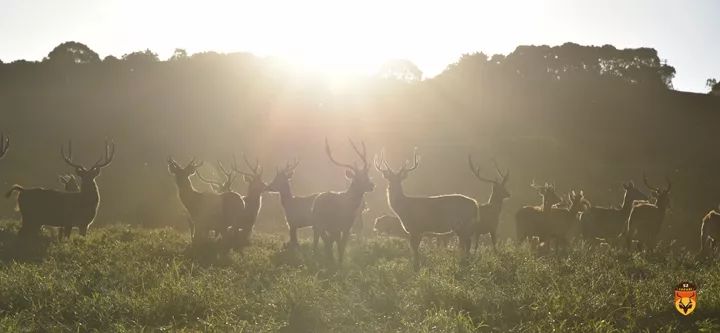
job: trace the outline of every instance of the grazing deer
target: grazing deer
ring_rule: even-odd
[[[80,187],[78,179],[75,175],[71,174],[66,174],[64,175],[59,175],[58,177],[58,181],[63,185],[63,189],[67,192],[78,192],[80,191]]]
[[[586,240],[604,239],[605,241],[616,238],[626,229],[629,216],[634,202],[640,200],[644,201],[649,198],[637,188],[632,181],[623,184],[624,192],[623,202],[619,208],[610,208],[606,207],[592,206],[581,215],[580,224],[581,235]]]
[[[289,246],[298,246],[297,230],[301,228],[314,226],[312,213],[313,203],[318,194],[316,193],[305,196],[296,196],[292,194],[290,182],[300,161],[296,159],[291,162],[287,162],[284,168],[278,169],[274,178],[271,183],[267,186],[267,191],[279,193],[281,204],[283,208],[289,232]],[[313,249],[317,248],[319,233],[315,233],[313,243]]]
[[[209,185],[214,193],[223,193],[232,191],[232,185],[235,179],[235,175],[233,170],[227,171],[219,160],[217,162],[216,168],[221,172],[224,177],[224,181],[216,181],[202,176],[199,170],[196,171],[196,176],[203,182]]]
[[[0,133],[0,159],[2,159],[6,154],[9,149],[10,146],[10,142],[9,137],[5,137],[4,133]]]
[[[712,210],[706,214],[702,220],[702,224],[700,230],[700,249],[699,254],[702,255],[708,250],[707,244],[708,242],[710,246],[709,250],[714,253],[717,247],[717,242],[720,238],[720,214],[716,210]]]
[[[235,159],[232,166],[233,171],[243,176],[242,178],[248,185],[246,194],[243,198],[245,205],[244,213],[238,225],[240,234],[239,234],[241,245],[247,245],[259,212],[262,205],[262,193],[267,190],[267,186],[262,179],[263,170],[257,159],[254,166],[248,161],[247,157],[243,154],[244,161],[250,172],[242,171],[238,166]]]
[[[655,204],[647,202],[638,202],[634,204],[627,222],[627,227],[626,244],[629,249],[633,240],[638,240],[638,248],[654,248],[656,244],[656,238],[660,231],[661,226],[670,203],[669,195],[672,185],[670,180],[666,178],[667,186],[665,189],[651,186],[643,174],[644,184],[652,191],[652,195],[657,199]]]
[[[72,161],[72,145],[70,141],[67,156],[62,145],[60,151],[66,164],[74,168],[75,173],[80,179],[81,184],[79,192],[67,192],[41,188],[26,189],[18,185],[14,185],[5,196],[9,198],[14,192],[18,192],[17,205],[22,217],[22,224],[19,235],[27,235],[36,234],[43,225],[62,227],[62,236],[69,238],[73,227],[78,227],[81,235],[85,236],[96,215],[100,198],[97,185],[95,179],[103,168],[107,167],[113,160],[115,152],[115,144],[105,142],[105,154],[89,169]]]
[[[240,195],[232,191],[223,193],[207,193],[199,192],[193,187],[189,177],[195,174],[203,162],[197,162],[194,158],[185,167],[181,167],[173,158],[168,157],[168,170],[175,177],[179,198],[190,216],[191,234],[193,241],[208,240],[209,234],[212,230],[224,237],[228,237],[228,233],[234,229],[243,216],[245,209],[245,202]]]
[[[553,205],[561,202],[560,197],[556,194],[554,186],[547,184],[543,186],[537,185],[533,182],[530,186],[537,190],[542,199],[542,204],[539,206],[525,206],[518,210],[516,214],[516,226],[517,240],[521,242],[533,236],[538,236],[542,242],[549,238],[553,238],[557,239],[563,234],[563,230],[555,230],[549,229],[553,226],[552,219],[553,215],[552,210]]]
[[[346,169],[346,177],[352,181],[347,190],[339,193],[330,191],[318,194],[314,201],[312,210],[314,224],[313,229],[322,238],[328,258],[334,262],[332,251],[334,243],[337,243],[338,255],[338,264],[342,263],[346,245],[350,235],[350,230],[363,200],[364,193],[374,191],[374,184],[368,176],[368,165],[366,147],[362,141],[362,150],[358,149],[354,142],[350,140],[351,146],[362,162],[362,167],[338,162],[333,156],[326,137],[325,144],[325,151],[332,163]]]
[[[478,208],[476,200],[460,194],[453,194],[424,197],[416,197],[406,196],[403,191],[402,183],[407,176],[419,166],[419,156],[415,150],[412,165],[406,161],[397,172],[392,170],[381,152],[380,159],[375,159],[375,167],[388,182],[387,196],[389,205],[395,214],[399,217],[404,228],[410,235],[410,244],[413,254],[414,269],[419,269],[419,247],[423,234],[447,234],[453,232],[458,236],[461,252],[466,255],[470,248],[472,231],[477,220]]]
[[[468,164],[474,176],[479,180],[488,183],[492,185],[490,198],[487,203],[480,205],[478,209],[478,221],[473,231],[474,235],[474,249],[476,252],[479,245],[479,239],[480,235],[490,233],[494,251],[496,249],[496,244],[497,238],[496,234],[504,199],[511,197],[506,187],[507,182],[509,178],[509,170],[503,174],[495,161],[494,162],[499,179],[491,179],[485,178],[480,175],[480,168],[474,165],[471,155],[468,155]]]

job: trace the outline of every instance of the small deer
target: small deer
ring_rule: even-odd
[[[479,167],[475,167],[471,155],[468,155],[468,163],[473,175],[479,180],[491,184],[491,193],[489,201],[479,206],[478,211],[478,220],[474,231],[474,249],[476,252],[479,245],[479,239],[480,235],[490,233],[494,251],[496,248],[496,244],[497,238],[496,233],[504,200],[510,197],[510,194],[506,187],[507,182],[509,178],[509,170],[503,174],[495,161],[494,162],[496,171],[499,179],[490,179],[481,176]]]
[[[245,213],[245,202],[239,194],[231,191],[223,193],[209,193],[199,192],[193,187],[189,177],[197,173],[197,169],[204,163],[192,159],[185,167],[181,167],[173,158],[168,157],[168,170],[175,177],[179,198],[190,216],[189,221],[191,225],[191,236],[194,241],[207,241],[211,230],[217,232],[224,238],[228,237],[230,232],[235,229]]]
[[[246,194],[243,198],[245,205],[244,213],[238,225],[240,233],[239,234],[241,245],[245,245],[249,244],[249,240],[260,210],[262,205],[262,193],[267,190],[267,186],[262,179],[263,170],[259,163],[258,159],[253,166],[243,153],[243,158],[246,165],[250,171],[248,172],[241,170],[238,166],[236,161],[233,162],[232,169],[236,173],[241,174],[243,179],[248,185]]]
[[[415,150],[412,164],[406,161],[398,171],[393,171],[381,152],[380,157],[375,159],[375,167],[388,182],[387,195],[389,206],[400,219],[404,228],[410,235],[410,244],[413,254],[414,269],[419,270],[419,247],[423,234],[448,234],[454,232],[458,237],[461,250],[464,256],[469,252],[473,228],[477,221],[478,207],[476,200],[460,194],[452,194],[426,197],[408,196],[403,192],[402,182],[407,178],[408,174],[419,167],[419,156]]]
[[[18,185],[14,185],[5,196],[9,198],[13,193],[18,192],[17,205],[22,217],[22,225],[18,235],[24,236],[36,234],[43,225],[62,227],[62,237],[69,238],[73,227],[78,227],[81,235],[85,236],[89,227],[95,219],[100,199],[98,188],[95,178],[100,174],[101,169],[105,168],[112,162],[115,152],[115,146],[111,143],[105,143],[105,154],[89,169],[72,161],[72,143],[69,142],[67,155],[61,145],[61,154],[66,164],[74,168],[75,174],[79,177],[81,185],[79,192],[67,192],[41,188],[26,189]]]
[[[561,198],[556,194],[554,186],[547,184],[543,186],[537,185],[533,182],[530,186],[537,190],[542,199],[542,204],[539,206],[525,206],[518,210],[516,214],[516,226],[517,240],[521,242],[533,236],[538,236],[542,242],[549,238],[555,238],[559,237],[558,230],[552,230],[548,228],[552,226],[552,206],[561,202]]]
[[[350,230],[360,207],[365,193],[373,191],[375,186],[368,174],[367,154],[365,144],[361,141],[362,151],[357,147],[353,141],[349,140],[353,149],[361,160],[362,166],[353,165],[339,162],[333,157],[331,149],[326,137],[325,144],[325,150],[331,162],[337,166],[346,169],[346,177],[351,180],[349,188],[343,192],[324,192],[319,194],[314,201],[312,210],[314,224],[313,229],[323,240],[327,257],[334,263],[332,251],[334,243],[337,243],[338,255],[338,263],[342,264],[346,245],[350,235]]]
[[[319,193],[312,194],[305,196],[296,196],[292,194],[290,182],[299,163],[298,158],[291,162],[287,162],[284,168],[278,169],[274,178],[271,183],[267,186],[267,191],[279,193],[281,202],[285,215],[286,221],[289,231],[289,241],[288,245],[296,247],[299,245],[297,237],[297,230],[306,227],[311,227],[314,225],[312,211],[313,203]],[[319,234],[315,232],[313,243],[313,248],[317,249]]]
[[[9,149],[10,145],[10,141],[9,137],[5,137],[4,133],[0,133],[0,159],[1,159],[5,156]]]
[[[637,240],[639,248],[651,249],[655,247],[656,243],[656,239],[660,231],[667,209],[669,208],[670,200],[669,194],[673,185],[670,180],[666,179],[667,185],[664,189],[650,185],[645,175],[643,175],[644,184],[652,191],[652,195],[656,198],[655,204],[647,202],[638,202],[634,204],[627,222],[626,239],[627,248],[630,249],[633,240]]]
[[[229,171],[226,170],[220,161],[217,161],[216,168],[221,172],[224,177],[224,181],[216,181],[202,176],[202,175],[198,169],[195,175],[203,182],[209,185],[214,193],[220,193],[231,192],[233,183],[235,179],[235,175],[232,169]]]
[[[598,239],[608,240],[617,238],[627,227],[627,222],[634,202],[640,200],[645,201],[649,198],[638,189],[632,181],[623,184],[624,192],[623,202],[619,208],[610,208],[606,207],[592,206],[581,215],[580,224],[581,235],[585,240],[592,241]]]
[[[78,179],[74,174],[66,174],[62,175],[58,175],[58,181],[63,185],[63,189],[67,192],[78,192],[80,191],[80,187]]]
[[[708,250],[715,253],[717,246],[717,242],[720,238],[720,214],[717,210],[712,210],[706,214],[702,220],[702,224],[700,230],[700,248],[699,255],[704,255]],[[711,247],[708,248],[708,242]]]

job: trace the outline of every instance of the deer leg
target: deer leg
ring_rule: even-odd
[[[295,247],[299,245],[297,238],[297,228],[295,227],[290,227],[289,234],[290,238],[289,241],[289,245]]]
[[[325,250],[325,254],[327,259],[330,262],[334,262],[333,254],[332,253],[333,245],[333,241],[332,237],[330,233],[324,230],[321,234],[321,238],[322,238]]]
[[[350,231],[345,231],[347,232],[342,232],[340,236],[339,234],[338,245],[338,263],[342,265],[345,250],[349,236]]]
[[[81,236],[86,236],[88,228],[88,225],[83,225],[79,227],[79,231]]]
[[[418,271],[420,267],[419,262],[419,247],[421,240],[421,234],[411,234],[410,237],[410,244],[413,256],[413,262],[414,268],[417,272]]]
[[[69,239],[71,234],[72,228],[72,226],[66,226],[62,228],[63,233],[63,237],[66,239]]]
[[[317,251],[319,239],[321,235],[321,232],[316,227],[312,227],[313,231],[313,251]],[[324,238],[323,241],[325,242]]]
[[[497,252],[496,244],[497,240],[496,232],[494,231],[490,233],[493,249],[494,252]]]

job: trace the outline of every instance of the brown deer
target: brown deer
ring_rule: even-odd
[[[75,173],[80,179],[81,184],[79,192],[67,192],[41,188],[26,189],[18,185],[14,185],[5,196],[9,198],[14,192],[18,192],[17,205],[22,217],[22,225],[18,235],[24,236],[36,234],[43,225],[62,227],[62,234],[65,238],[69,238],[73,227],[78,227],[81,235],[85,236],[96,215],[100,198],[95,178],[100,174],[101,169],[105,168],[112,162],[115,152],[115,146],[111,143],[105,143],[105,154],[89,169],[72,161],[72,145],[70,141],[67,156],[61,145],[61,154],[66,164],[74,168]]]
[[[218,181],[203,177],[199,170],[197,170],[195,175],[203,182],[207,184],[211,187],[212,191],[216,193],[220,193],[231,192],[233,183],[235,179],[235,175],[232,169],[229,171],[226,170],[220,161],[217,161],[216,167],[224,177],[224,181]]]
[[[243,198],[245,205],[244,213],[241,218],[237,226],[239,229],[239,241],[238,245],[244,246],[249,244],[250,236],[254,227],[257,217],[262,205],[262,193],[267,190],[267,186],[262,179],[263,170],[259,163],[258,159],[253,166],[243,153],[243,158],[246,165],[250,171],[248,172],[239,169],[235,158],[232,167],[233,171],[243,176],[242,178],[248,185],[246,194]]]
[[[714,253],[717,247],[717,242],[720,238],[720,214],[716,210],[712,210],[706,214],[702,220],[702,224],[700,230],[700,249],[699,254],[702,255],[708,250]],[[707,243],[711,243],[710,244],[709,250]]]
[[[473,227],[477,220],[478,206],[475,200],[466,196],[458,194],[453,194],[423,197],[405,195],[402,184],[410,172],[414,171],[419,165],[419,156],[415,150],[412,165],[406,161],[398,171],[393,171],[381,152],[380,158],[375,160],[375,167],[388,182],[387,195],[389,206],[400,219],[404,228],[410,235],[410,244],[413,254],[414,269],[419,269],[419,247],[423,235],[430,234],[448,234],[454,232],[458,237],[461,250],[464,256],[469,251]]]
[[[592,206],[581,215],[580,224],[580,229],[582,237],[589,242],[598,239],[602,239],[606,241],[617,238],[626,229],[629,216],[635,201],[640,200],[644,201],[649,198],[638,189],[632,181],[623,184],[624,192],[623,202],[619,208],[610,208],[606,207]]]
[[[300,161],[296,159],[291,162],[287,162],[284,168],[278,169],[274,178],[267,188],[267,191],[279,193],[281,202],[284,212],[289,231],[289,241],[288,245],[296,247],[299,245],[297,237],[297,230],[306,227],[311,227],[314,225],[312,211],[313,203],[319,193],[312,194],[305,196],[296,196],[292,194],[290,182]],[[319,233],[315,233],[313,243],[313,249],[317,248]]]
[[[533,236],[538,236],[541,242],[551,238],[556,239],[563,236],[564,230],[553,230],[552,211],[553,205],[561,202],[560,197],[556,194],[554,186],[547,184],[543,186],[537,185],[533,182],[530,186],[537,190],[542,199],[542,204],[539,206],[525,206],[519,209],[516,214],[516,228],[517,240],[521,242]]]
[[[192,159],[185,167],[181,167],[173,158],[168,157],[168,170],[175,177],[179,198],[190,216],[192,241],[207,241],[211,230],[226,238],[234,230],[245,213],[245,202],[240,195],[232,191],[223,193],[210,193],[198,192],[193,186],[189,178],[196,173],[198,168],[204,163]]]
[[[5,137],[4,133],[0,133],[0,159],[2,159],[6,154],[9,149],[10,146],[10,142],[9,137]]]
[[[468,163],[473,175],[479,180],[491,184],[491,193],[489,201],[479,206],[478,211],[478,220],[473,232],[474,234],[474,250],[477,251],[480,235],[490,233],[494,251],[496,248],[496,244],[497,238],[496,233],[504,200],[510,197],[510,194],[506,187],[507,182],[509,178],[509,170],[503,174],[495,161],[494,162],[496,171],[499,179],[490,179],[481,176],[479,167],[475,167],[471,155],[468,155]]]
[[[627,222],[626,239],[627,248],[630,249],[633,240],[637,240],[639,249],[651,249],[655,247],[656,243],[656,239],[660,231],[666,212],[669,207],[670,201],[669,194],[673,185],[670,180],[666,178],[667,187],[663,189],[658,187],[654,187],[650,185],[645,175],[643,175],[644,184],[652,191],[652,195],[657,199],[654,204],[647,202],[638,202],[634,204]]]
[[[327,257],[330,261],[334,262],[332,251],[334,243],[337,243],[338,255],[338,263],[342,264],[346,245],[350,235],[350,230],[363,200],[364,193],[374,191],[374,184],[368,176],[368,167],[366,147],[363,141],[361,151],[353,141],[349,140],[353,149],[362,162],[362,166],[353,165],[339,162],[333,157],[329,144],[326,137],[325,144],[325,151],[332,163],[346,169],[346,177],[351,180],[349,188],[343,192],[324,192],[319,194],[314,201],[312,210],[314,223],[313,229],[323,240]]]

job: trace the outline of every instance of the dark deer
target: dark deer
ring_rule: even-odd
[[[470,250],[472,232],[477,220],[478,206],[475,200],[466,196],[458,194],[453,194],[424,197],[406,196],[401,185],[410,172],[414,171],[419,165],[419,157],[415,150],[412,164],[406,161],[398,171],[393,171],[381,152],[380,158],[375,160],[375,167],[388,182],[387,196],[390,207],[400,219],[404,228],[410,235],[410,244],[413,254],[414,269],[419,269],[419,247],[423,235],[430,234],[448,234],[454,232],[458,237],[461,250],[464,255]]]
[[[521,242],[531,237],[536,236],[542,241],[552,238],[556,239],[564,235],[564,230],[553,230],[552,211],[553,205],[561,202],[560,197],[556,194],[554,186],[547,184],[543,186],[537,185],[533,182],[530,186],[537,190],[542,199],[542,204],[539,206],[525,206],[518,210],[516,214],[516,226],[517,240]]]
[[[286,220],[289,230],[289,246],[298,246],[297,229],[314,226],[312,212],[313,203],[318,195],[317,193],[304,196],[296,196],[292,194],[290,182],[300,161],[296,159],[291,162],[287,162],[284,168],[278,168],[277,172],[274,178],[267,188],[268,192],[275,192],[279,193]],[[313,249],[317,248],[319,233],[315,233],[313,244]]]
[[[72,144],[68,143],[68,151],[66,156],[63,146],[60,150],[66,164],[74,168],[75,173],[80,179],[81,184],[79,192],[69,192],[40,188],[25,189],[19,185],[15,185],[7,192],[6,197],[10,197],[14,192],[18,192],[17,204],[22,217],[22,226],[19,232],[21,236],[36,234],[43,225],[62,227],[62,236],[69,238],[73,227],[78,227],[81,235],[85,236],[96,215],[100,198],[95,178],[99,175],[101,170],[109,165],[114,158],[115,148],[114,144],[105,142],[105,154],[89,169],[72,161]]]
[[[329,144],[326,137],[325,144],[325,150],[331,162],[337,166],[346,169],[346,177],[352,181],[349,187],[345,192],[324,192],[319,194],[314,201],[312,210],[314,223],[313,229],[323,240],[325,251],[330,261],[334,262],[332,251],[334,243],[337,243],[338,255],[338,264],[342,263],[346,245],[350,235],[350,230],[363,200],[364,193],[374,191],[374,184],[368,176],[369,172],[365,145],[362,141],[362,151],[357,147],[354,142],[350,140],[351,146],[362,162],[362,166],[353,165],[339,162],[333,157]]]
[[[580,224],[581,233],[583,238],[588,241],[593,241],[597,239],[609,240],[614,239],[624,232],[627,227],[627,222],[635,201],[640,200],[644,201],[649,198],[637,188],[632,181],[623,184],[624,192],[623,202],[619,208],[612,208],[595,206],[591,207],[581,215]]]
[[[507,182],[509,178],[509,170],[503,174],[495,161],[493,160],[498,177],[497,179],[490,179],[481,176],[479,167],[475,167],[471,155],[468,155],[468,163],[473,175],[479,180],[491,184],[491,193],[489,201],[479,206],[478,211],[478,220],[473,232],[474,234],[474,249],[476,252],[479,245],[479,239],[480,235],[490,233],[494,251],[496,249],[496,244],[497,238],[496,233],[504,200],[511,196],[506,187]]]
[[[240,195],[232,191],[223,193],[207,193],[199,192],[193,187],[189,177],[196,174],[197,170],[203,163],[192,159],[185,167],[181,167],[173,158],[168,157],[168,170],[174,176],[180,199],[190,216],[191,228],[191,235],[194,241],[207,241],[211,230],[226,238],[236,228],[245,211],[245,203]]]
[[[643,176],[644,184],[652,191],[652,195],[656,198],[655,204],[647,202],[638,202],[634,204],[627,223],[627,227],[626,244],[629,249],[633,240],[637,240],[639,249],[651,249],[655,247],[657,237],[660,231],[666,212],[669,207],[670,201],[669,195],[672,185],[670,180],[666,178],[667,187],[663,189],[658,187],[651,186],[644,174]]]
[[[250,172],[241,170],[234,159],[232,167],[233,171],[243,176],[243,179],[248,185],[246,196],[243,197],[245,204],[245,208],[244,213],[238,225],[240,234],[239,237],[240,245],[248,245],[253,228],[262,205],[262,193],[267,190],[267,186],[262,179],[263,170],[258,161],[253,165],[248,161],[247,157],[243,154],[243,159]]]

